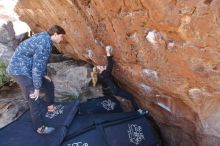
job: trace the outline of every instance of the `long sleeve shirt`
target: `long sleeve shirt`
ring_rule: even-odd
[[[115,95],[116,91],[117,93],[118,88],[117,84],[114,81],[114,79],[112,75],[112,72],[114,61],[112,58],[112,56],[107,56],[107,59],[108,63],[106,68],[107,69],[103,71],[99,76],[99,80],[101,81],[103,93],[105,95]]]
[[[11,59],[11,60],[7,69],[7,72],[11,75],[23,75],[28,77],[32,79],[33,80],[33,84],[35,89],[40,89],[42,85],[42,77],[47,74],[46,73],[47,64],[51,53],[52,47],[52,43],[50,35],[46,32],[41,32],[24,41],[17,47],[15,52]]]

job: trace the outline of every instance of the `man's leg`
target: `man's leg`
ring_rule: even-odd
[[[46,97],[45,99],[47,103],[48,109],[48,111],[53,111],[54,109],[54,105],[53,107],[55,95],[54,94],[54,86],[53,82],[43,77],[42,84],[42,88],[46,89],[45,90],[45,97]]]
[[[139,108],[137,104],[133,95],[127,91],[122,89],[118,89],[118,90],[115,95],[118,96],[119,96],[126,99],[130,100],[135,110],[138,110]]]
[[[36,130],[41,127],[43,126],[42,116],[40,108],[40,101],[39,99],[35,101],[35,99],[33,99],[29,98],[28,102],[30,109],[31,116],[34,127],[35,131]],[[28,96],[29,95],[32,93],[28,92]]]
[[[19,85],[22,90],[23,94],[24,94],[26,99],[28,100],[28,104],[30,109],[30,112],[34,128],[36,130],[43,125],[42,122],[41,112],[40,108],[40,104],[39,100],[35,101],[35,99],[32,99],[28,96],[34,92],[34,88],[33,86],[32,79],[29,78],[25,76],[19,75],[15,75],[17,76],[12,76],[12,77]]]

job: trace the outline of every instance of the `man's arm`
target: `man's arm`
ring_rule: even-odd
[[[111,74],[113,67],[114,61],[112,57],[112,49],[114,49],[110,46],[107,46],[106,48],[107,62],[108,62],[107,65],[106,69],[107,73]]]
[[[36,48],[35,53],[33,57],[33,61],[32,72],[33,83],[35,90],[39,90],[41,88],[42,82],[42,78],[45,74],[46,68],[47,68],[47,64],[50,53],[50,51],[46,48],[48,47],[46,43],[46,41],[41,41],[43,42],[39,43],[41,45],[38,45],[37,50]]]
[[[107,56],[107,60],[108,64],[107,63],[106,71],[111,74],[113,68],[114,60],[111,58],[114,56]]]

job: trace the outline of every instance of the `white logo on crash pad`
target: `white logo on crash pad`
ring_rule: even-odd
[[[105,100],[101,102],[101,103],[103,107],[104,108],[108,111],[114,110],[116,103],[112,102],[109,98],[108,100]]]
[[[128,129],[128,134],[130,142],[135,144],[138,145],[142,142],[141,141],[145,139],[144,135],[142,131],[142,127],[135,124],[128,124],[129,130]]]
[[[51,119],[61,114],[63,114],[64,108],[64,106],[62,105],[56,105],[55,108],[56,106],[56,110],[53,112],[47,112],[45,116],[46,117],[50,119]]]
[[[89,146],[88,143],[77,142],[77,143],[68,144],[67,146]]]

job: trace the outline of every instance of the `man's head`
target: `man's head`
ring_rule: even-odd
[[[57,25],[52,26],[48,31],[48,33],[51,37],[51,40],[56,43],[60,43],[63,39],[63,35],[65,34],[65,30],[61,27]]]

